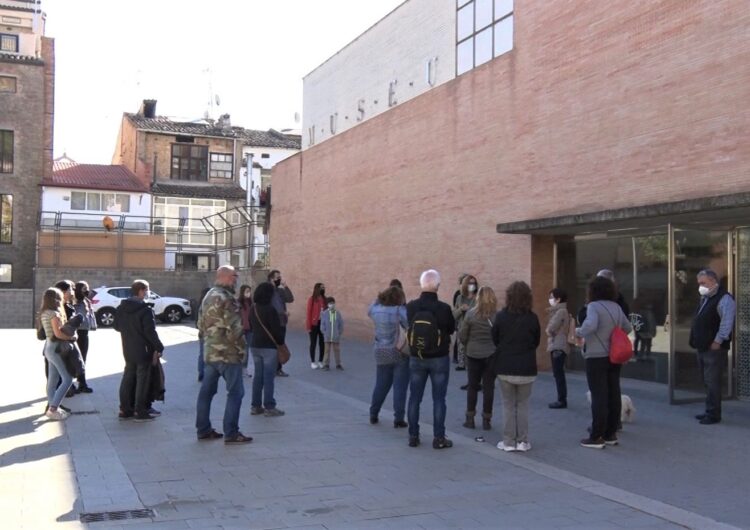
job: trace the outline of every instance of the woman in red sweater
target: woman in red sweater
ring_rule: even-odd
[[[325,296],[325,287],[323,283],[315,283],[312,295],[307,301],[306,326],[310,339],[310,350],[311,368],[314,369],[322,368],[323,364],[322,362],[324,353],[324,339],[320,327],[320,317],[321,313],[327,306]],[[319,347],[318,362],[315,361],[315,352],[316,342]]]

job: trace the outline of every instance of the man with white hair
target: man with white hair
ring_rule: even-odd
[[[692,348],[696,349],[702,378],[706,391],[705,413],[696,416],[700,424],[709,425],[721,422],[721,382],[723,370],[727,363],[727,354],[730,346],[736,311],[736,304],[733,297],[721,286],[718,275],[712,269],[703,269],[697,274],[698,290],[701,297],[691,328],[689,342]]]
[[[428,376],[431,382],[433,402],[433,449],[452,448],[452,442],[445,437],[446,396],[450,370],[449,352],[451,335],[455,330],[455,323],[451,307],[446,303],[439,301],[437,293],[440,285],[440,274],[435,270],[430,269],[421,274],[420,283],[422,291],[420,297],[407,303],[407,317],[409,324],[408,336],[410,349],[410,394],[408,406],[409,446],[416,447],[420,444],[419,431],[419,417],[421,403]]]
[[[617,284],[614,273],[609,269],[602,269],[597,272],[596,277],[602,277],[612,281],[615,286],[617,294],[615,301],[620,307],[625,315],[630,319],[630,309],[623,295],[617,287]],[[577,321],[579,325],[586,319],[587,313],[586,305],[582,306],[577,313]]]

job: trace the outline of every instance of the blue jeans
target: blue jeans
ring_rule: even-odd
[[[420,407],[428,376],[431,382],[433,405],[433,432],[435,438],[445,437],[446,396],[449,377],[450,361],[448,355],[436,358],[420,359],[416,357],[410,357],[410,395],[408,405],[409,436],[419,436],[419,423]]]
[[[251,405],[254,407],[263,407],[267,409],[272,409],[276,407],[276,402],[274,398],[274,382],[277,370],[278,358],[277,350],[274,348],[251,348],[254,362],[254,374],[252,388],[252,400]]]
[[[201,381],[204,376],[205,372],[204,347],[204,340],[201,338],[199,338],[199,353],[197,367],[198,365],[198,376]]]
[[[403,421],[405,416],[406,397],[409,381],[409,358],[404,356],[399,362],[388,364],[379,364],[376,368],[376,379],[371,401],[370,414],[371,417],[377,417],[384,402],[392,386],[393,388],[393,403],[394,417],[395,421]]]
[[[68,373],[63,360],[58,353],[54,352],[57,343],[47,340],[44,350],[44,355],[48,362],[48,374],[46,392],[47,390],[47,399],[49,406],[58,407],[72,384],[73,380],[72,376]]]
[[[208,434],[212,429],[210,418],[210,410],[213,397],[217,391],[218,381],[220,377],[224,378],[227,390],[227,399],[224,413],[223,426],[225,437],[231,438],[239,433],[238,423],[241,405],[244,394],[244,387],[242,373],[242,365],[238,363],[206,362],[204,377],[198,396],[197,405],[196,427],[198,436]]]

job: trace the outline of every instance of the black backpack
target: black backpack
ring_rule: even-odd
[[[438,327],[437,320],[433,312],[424,308],[420,308],[414,316],[409,325],[408,334],[408,341],[411,354],[423,358],[424,355],[432,356],[437,353],[441,342],[441,335]]]

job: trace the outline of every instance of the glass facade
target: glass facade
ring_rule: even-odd
[[[557,285],[567,291],[569,297],[568,308],[574,315],[586,303],[586,291],[589,280],[601,269],[609,269],[614,272],[619,289],[630,309],[630,320],[638,331],[630,335],[636,347],[635,361],[623,366],[622,376],[664,383],[668,383],[670,336],[668,329],[668,286],[669,264],[668,236],[666,228],[662,232],[626,237],[589,236],[557,242]],[[583,358],[578,352],[570,356],[571,369],[583,369]]]

